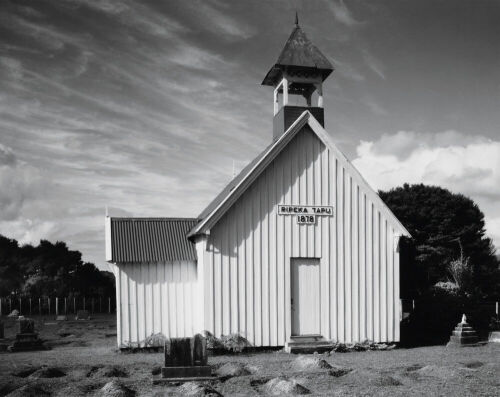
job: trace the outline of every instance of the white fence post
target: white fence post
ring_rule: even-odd
[[[55,307],[56,315],[57,316],[59,315],[58,304],[58,297],[54,298],[56,299],[56,303]]]

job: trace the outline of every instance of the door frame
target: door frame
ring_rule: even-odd
[[[293,334],[293,322],[292,315],[293,317],[291,301],[293,297],[293,270],[292,268],[294,260],[317,260],[318,262],[320,274],[319,275],[319,300],[320,304],[319,311],[319,334],[314,336],[320,336],[321,334],[322,321],[321,314],[321,286],[321,257],[315,256],[302,257],[293,256],[289,257],[288,270],[288,274],[289,276],[287,282],[288,291],[286,303],[287,320],[286,329],[286,340],[290,340],[294,336],[298,336]]]

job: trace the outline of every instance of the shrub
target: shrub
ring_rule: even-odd
[[[216,337],[208,331],[204,331],[204,335],[207,341],[207,348],[215,352],[228,353],[239,353],[245,350],[245,348],[252,346],[244,337],[239,334],[234,333],[229,335],[223,335],[219,338]]]

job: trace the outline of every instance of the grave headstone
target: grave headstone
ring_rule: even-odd
[[[20,317],[18,321],[18,334],[31,334],[35,332],[35,323],[33,319],[22,317]]]
[[[500,343],[500,331],[492,331],[489,333],[488,342],[493,343]]]
[[[18,321],[18,332],[16,335],[16,339],[13,343],[8,349],[13,352],[20,351],[45,350],[45,346],[43,345],[43,341],[39,339],[38,335],[35,331],[35,323],[33,319],[27,318],[21,316]]]
[[[206,340],[201,334],[196,334],[191,340],[191,345],[192,359],[193,365],[199,365],[203,366],[207,365],[208,358],[207,353],[207,345]]]
[[[5,338],[4,331],[4,324],[0,319],[0,352],[6,351],[8,347],[8,343],[3,339]]]
[[[77,311],[76,320],[90,320],[90,315],[88,310],[79,310]]]
[[[467,320],[465,314],[463,314],[461,322],[457,325],[453,331],[447,346],[452,347],[470,346],[474,346],[478,344],[478,336],[476,332],[471,325],[467,323]]]
[[[206,339],[202,336],[198,334],[191,338],[170,338],[165,341],[165,365],[162,369],[161,373],[163,380],[169,381],[182,380],[199,380],[212,378],[211,368],[207,363]]]

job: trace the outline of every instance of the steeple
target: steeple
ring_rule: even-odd
[[[322,83],[331,73],[334,69],[331,63],[307,37],[300,27],[297,12],[295,18],[295,25],[290,36],[287,41],[276,62],[270,69],[263,80],[262,85],[274,86],[274,139],[278,138],[295,120],[304,110],[309,110],[323,126],[324,124],[323,97]],[[306,106],[293,106],[289,104],[289,95],[299,95],[305,98]],[[318,96],[317,106],[312,106],[312,96],[316,92]],[[280,94],[282,98],[280,109]]]

